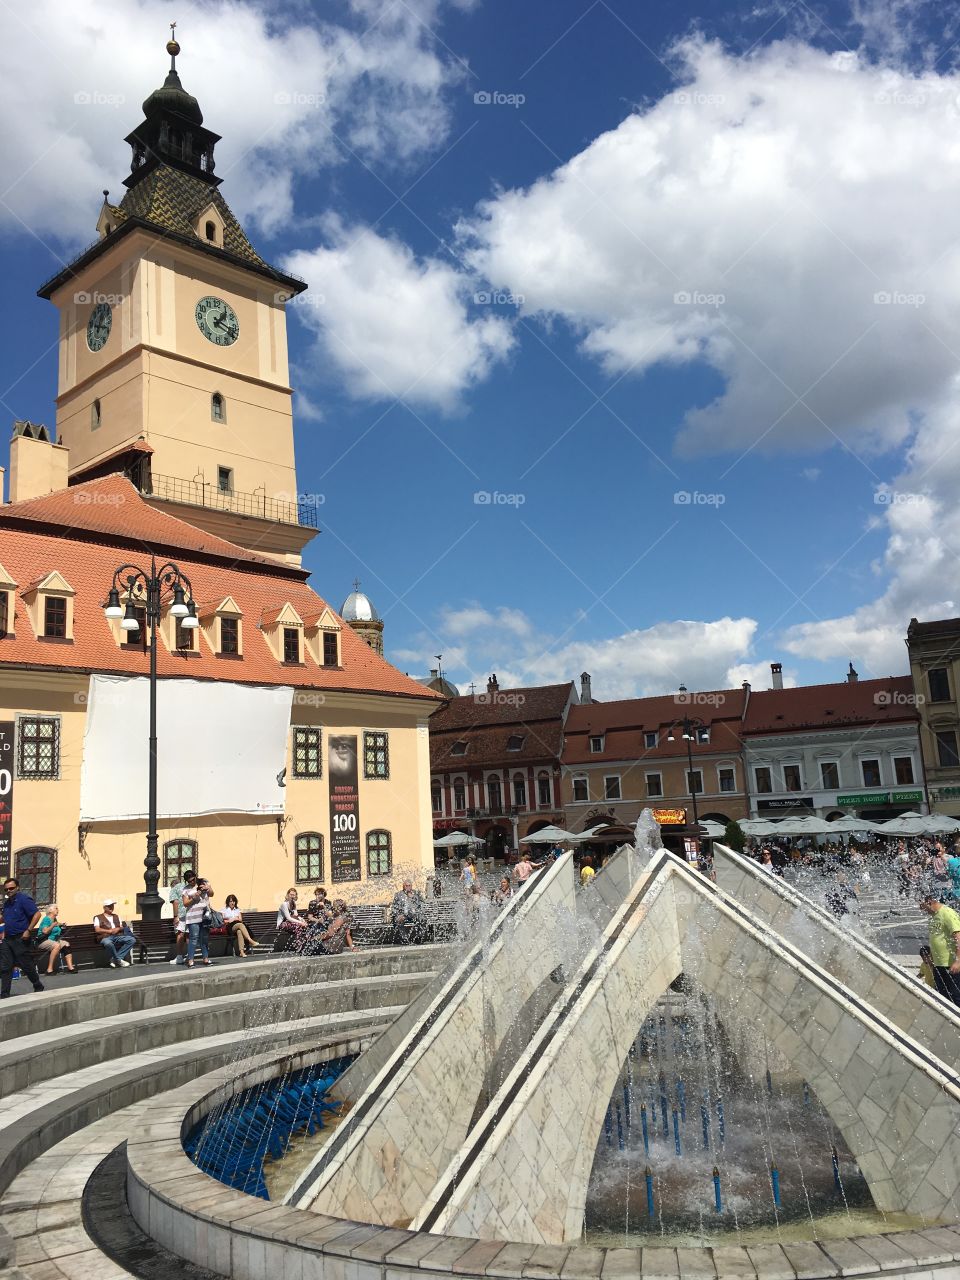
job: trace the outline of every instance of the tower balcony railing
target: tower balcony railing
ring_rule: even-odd
[[[146,495],[177,503],[248,516],[272,522],[318,529],[317,507],[315,503],[302,500],[291,501],[268,497],[265,493],[221,489],[215,484],[152,473],[144,478],[142,492]]]

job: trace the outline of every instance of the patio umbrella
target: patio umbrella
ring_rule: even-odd
[[[828,834],[835,829],[833,824],[829,823],[822,819],[811,815],[797,818],[786,818],[777,826],[780,832],[791,835],[813,835]]]
[[[940,814],[925,815],[924,821],[928,824],[928,830],[934,834],[940,834],[960,832],[960,819]]]
[[[711,838],[719,838],[723,836],[726,828],[721,823],[711,819],[702,819],[699,824],[700,828]]]
[[[745,835],[753,837],[760,836],[775,835],[780,829],[779,824],[763,819],[746,819],[739,822],[740,826]]]
[[[931,833],[930,827],[926,824],[926,820],[920,815],[904,815],[876,825],[876,829],[881,834],[889,836],[917,836]]]
[[[528,835],[521,839],[520,843],[551,843],[578,842],[582,837],[567,831],[555,825],[551,825]]]
[[[433,842],[434,847],[443,847],[447,848],[482,843],[479,839],[462,832],[452,832],[447,835]]]
[[[879,832],[883,829],[880,825],[864,819],[859,819],[849,814],[842,817],[828,822],[829,827],[834,831],[851,833],[864,832]]]

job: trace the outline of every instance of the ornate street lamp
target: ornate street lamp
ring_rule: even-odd
[[[137,607],[143,608],[149,643],[148,830],[144,879],[145,891],[137,896],[137,909],[143,921],[159,920],[164,901],[158,890],[160,874],[157,825],[157,703],[157,627],[161,617],[164,592],[168,590],[172,598],[169,611],[183,629],[196,629],[199,625],[190,581],[174,562],[167,562],[158,569],[152,557],[149,572],[133,564],[124,564],[115,571],[104,609],[107,619],[120,619],[120,628],[128,633],[140,630]],[[135,597],[138,587],[141,594]]]
[[[675,742],[674,728],[680,728],[682,732],[682,738],[686,741],[688,762],[687,786],[692,800],[694,825],[699,825],[697,794],[692,785],[693,760],[692,755],[692,745],[694,741],[701,743],[709,740],[708,732],[704,723],[701,719],[694,717],[685,717],[680,721],[676,722],[668,731],[667,742]]]

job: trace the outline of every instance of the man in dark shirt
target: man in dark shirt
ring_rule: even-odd
[[[411,881],[405,880],[401,891],[395,894],[391,904],[390,915],[394,933],[394,940],[399,945],[426,941],[428,930],[428,924],[425,901],[420,892],[414,889]]]
[[[13,970],[17,966],[31,982],[35,991],[43,991],[32,952],[32,934],[43,914],[31,897],[20,891],[18,880],[12,877],[6,880],[4,888],[5,898],[3,909],[4,931],[4,940],[0,948],[0,999],[10,997]]]

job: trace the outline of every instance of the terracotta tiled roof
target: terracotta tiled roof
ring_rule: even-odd
[[[693,755],[712,755],[739,751],[739,731],[746,695],[743,689],[688,693],[579,705],[572,708],[566,722],[562,762],[572,765],[628,760],[673,758],[686,755],[687,745],[680,731],[674,733],[674,742],[667,741],[667,731],[686,717],[699,719],[709,730],[709,742],[691,741]],[[603,751],[589,751],[589,739],[594,736],[603,736]],[[649,732],[657,733],[656,746],[647,748],[644,735]]]
[[[572,682],[561,684],[485,691],[453,698],[431,720],[431,734],[489,725],[524,724],[540,720],[562,717],[573,690]]]
[[[145,440],[138,439],[125,444],[82,467],[73,473],[70,482],[74,484],[79,483],[86,472],[93,471],[108,464],[113,460],[124,455],[134,453],[146,455],[152,455],[154,451],[153,447]]]
[[[344,622],[341,631],[341,668],[320,667],[310,658],[294,673],[277,661],[257,623],[264,613],[276,610],[288,601],[299,614],[320,612],[326,604],[309,586],[304,572],[257,559],[250,553],[148,506],[127,480],[112,476],[38,499],[0,508],[0,559],[15,582],[24,584],[57,569],[75,590],[73,643],[45,641],[34,636],[20,587],[16,593],[15,636],[0,639],[0,664],[146,675],[147,663],[143,649],[120,647],[101,609],[116,568],[126,559],[142,564],[155,548],[172,557],[191,580],[196,599],[219,602],[231,595],[243,614],[243,658],[217,658],[199,630],[197,657],[170,653],[161,640],[157,653],[159,674],[266,684],[294,684],[301,688],[378,693],[438,702],[438,697],[382,659]],[[76,503],[84,492],[90,500]]]
[[[788,732],[800,729],[824,729],[854,725],[865,725],[919,720],[910,676],[903,676],[754,692],[751,696],[743,728],[744,735]]]
[[[12,523],[38,522],[64,534],[81,531],[126,538],[143,546],[168,547],[268,566],[272,562],[149,505],[126,477],[117,472],[40,497],[26,500],[0,507],[0,529]]]
[[[200,214],[212,203],[224,221],[223,249],[234,257],[261,267],[268,265],[253,247],[235,216],[218,190],[202,180],[170,166],[161,164],[124,194],[120,207],[124,218],[137,218],[177,234],[196,237],[195,224]]]
[[[526,726],[485,725],[450,734],[434,734],[432,716],[430,722],[430,745],[431,769],[435,772],[467,772],[470,768],[495,766],[504,767],[559,759],[563,737],[561,719],[536,721]],[[454,744],[461,741],[467,742],[466,754],[453,754]],[[510,738],[523,738],[519,750],[509,750]]]

